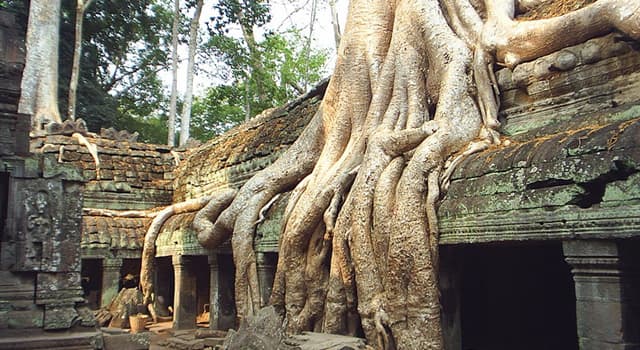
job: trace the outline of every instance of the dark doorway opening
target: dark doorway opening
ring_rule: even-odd
[[[197,323],[201,325],[208,323],[209,319],[205,312],[209,312],[210,294],[209,295],[210,287],[210,273],[208,260],[207,256],[198,255],[192,257],[192,265],[193,271],[196,277],[196,299]]]
[[[640,239],[630,239],[620,243],[621,247],[621,264],[628,271],[623,275],[622,292],[621,298],[623,302],[622,310],[623,328],[624,340],[629,344],[640,344],[640,249]]]
[[[127,258],[122,260],[123,261],[120,273],[121,278],[118,291],[124,288],[134,288],[138,286],[139,282],[139,278],[141,266],[141,259],[137,258]]]
[[[89,307],[95,310],[99,308],[101,301],[102,279],[102,259],[81,259],[81,284],[84,298],[86,299]]]
[[[157,257],[155,261],[156,266],[154,275],[155,279],[154,283],[156,290],[156,310],[161,317],[168,317],[172,316],[174,297],[175,280],[174,279],[174,271],[171,256]]]
[[[219,278],[219,298],[220,306],[219,325],[220,329],[225,330],[231,328],[236,328],[235,286],[235,266],[233,260],[233,256],[230,254],[218,254]]]
[[[565,263],[561,243],[552,242],[544,244],[510,245],[480,245],[463,247],[461,310],[462,334],[462,350],[498,350],[505,349],[565,350],[578,349],[575,307],[575,293],[570,267]]]

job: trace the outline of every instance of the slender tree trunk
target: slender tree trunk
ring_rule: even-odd
[[[336,7],[336,0],[329,0],[329,6],[331,11],[332,25],[333,26],[334,38],[336,50],[339,48],[341,37],[341,31],[338,17],[338,13]]]
[[[253,70],[249,69],[249,74],[248,72],[247,77],[245,80],[244,98],[245,106],[245,121],[248,121],[251,117],[251,99],[250,95],[251,91],[250,86],[250,78],[252,71]]]
[[[256,84],[256,89],[255,93],[260,103],[264,102],[267,98],[264,86],[263,86],[261,77],[257,77],[256,79],[252,79],[252,75],[264,75],[264,70],[258,45],[255,38],[255,34],[252,26],[240,24],[240,25],[244,41],[249,51],[250,66],[248,75],[247,76],[247,84],[254,80]],[[251,116],[250,105],[251,97],[247,95],[247,104],[249,107],[245,110],[246,116],[245,120],[248,120]],[[243,10],[241,8],[237,14],[242,24],[242,19],[245,15]],[[250,89],[248,84],[246,88],[248,94]]]
[[[31,0],[26,41],[27,49],[21,87],[21,96],[18,109],[20,113],[30,114],[32,118],[32,131],[42,130],[43,126],[49,122],[61,122],[57,99],[58,95],[58,54],[60,11],[61,0]]]
[[[90,6],[93,0],[77,0],[75,26],[74,51],[68,99],[68,119],[75,120],[76,116],[77,91],[80,67],[80,62],[82,54],[82,42],[83,22],[84,14],[89,6]]]
[[[313,34],[315,22],[316,22],[316,17],[318,2],[318,0],[312,0],[312,5],[309,23],[309,32],[305,46],[305,53],[306,57],[304,83],[303,89],[306,91],[308,87],[309,77],[309,60],[311,48],[311,42]]]
[[[193,83],[195,71],[195,64],[196,52],[198,41],[198,27],[203,5],[203,0],[197,0],[195,12],[190,24],[189,41],[189,54],[187,72],[187,83],[185,96],[185,100],[183,106],[181,123],[180,138],[179,143],[181,147],[188,141],[190,134],[190,120],[193,95]]]
[[[177,108],[177,94],[178,96],[177,87],[178,63],[178,33],[180,22],[180,0],[174,0],[174,15],[172,31],[172,79],[169,114],[168,119],[168,137],[167,144],[172,147],[175,146],[175,132]]]

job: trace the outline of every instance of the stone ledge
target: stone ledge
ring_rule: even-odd
[[[441,237],[439,243],[443,245],[458,244],[522,241],[541,240],[594,239],[611,239],[640,238],[640,204],[623,208],[591,208],[587,209],[573,208],[564,208],[553,211],[539,212],[524,212],[515,210],[498,213],[451,218],[442,218],[440,222]]]
[[[100,333],[95,331],[73,332],[50,332],[34,329],[32,330],[8,330],[0,332],[0,349],[4,350],[45,349],[93,349],[102,348],[102,338]]]

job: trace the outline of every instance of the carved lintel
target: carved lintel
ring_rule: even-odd
[[[267,253],[258,252],[257,254],[256,252],[256,259],[257,267],[258,271],[271,271],[275,268],[275,264],[274,263],[267,254]]]
[[[571,265],[574,278],[590,277],[620,277],[622,273],[621,268],[621,260],[619,254],[617,243],[614,241],[599,241],[593,240],[587,241],[578,240],[574,241],[567,241],[563,243],[563,249],[567,263]]]
[[[102,265],[104,270],[117,270],[119,271],[122,266],[123,262],[124,261],[120,258],[106,258],[102,260]]]

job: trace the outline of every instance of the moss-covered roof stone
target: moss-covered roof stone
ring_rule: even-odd
[[[264,168],[276,160],[278,156],[295,141],[316,112],[326,88],[327,82],[323,82],[308,94],[282,107],[271,109],[215,138],[193,151],[185,161],[180,164],[175,173],[174,190],[174,203],[210,194],[216,189],[226,187],[238,188],[256,172]]]

